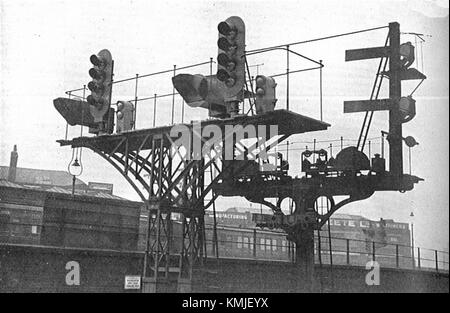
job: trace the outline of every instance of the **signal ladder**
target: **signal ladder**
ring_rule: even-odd
[[[250,72],[248,62],[246,57],[245,59],[245,64],[248,77],[248,79],[245,79],[245,90],[252,95],[250,96],[252,97],[248,97],[250,109],[249,110],[247,113],[251,112],[251,115],[254,115],[253,107],[255,102],[255,93],[254,93],[252,77]],[[249,84],[247,83],[250,83],[250,87],[249,89]],[[245,98],[244,101],[245,103]],[[253,99],[253,103],[252,101]]]
[[[385,76],[388,61],[388,57],[382,57],[380,60],[377,72],[371,93],[370,100],[377,100],[380,92],[384,76]],[[360,134],[358,139],[357,148],[359,151],[363,152],[364,148],[368,135],[368,134],[373,117],[374,111],[366,111],[364,119],[361,129]],[[385,42],[385,46],[387,48],[389,35]]]

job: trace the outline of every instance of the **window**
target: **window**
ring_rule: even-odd
[[[244,237],[243,240],[243,246],[245,249],[249,249],[251,248],[249,244],[249,239],[248,237]]]
[[[24,232],[23,227],[22,225],[13,224],[11,228],[12,228],[12,233],[15,234],[20,234]]]
[[[232,248],[232,243],[233,239],[232,236],[226,236],[226,240],[225,244],[227,248]]]
[[[226,238],[225,234],[219,233],[218,236],[218,241],[219,245],[224,245],[226,244],[227,236]]]
[[[277,249],[277,240],[276,239],[272,239],[272,251],[276,251]]]
[[[37,226],[36,225],[32,225],[31,228],[31,233],[33,234],[37,234],[38,233]]]
[[[287,248],[286,250],[287,247],[287,243],[286,240],[282,240],[282,252],[286,252]]]
[[[271,249],[271,239],[266,239],[266,250],[270,251]]]
[[[242,244],[243,240],[242,236],[238,236],[237,241],[237,247],[238,249],[242,249]]]
[[[9,214],[3,214],[3,211],[1,215],[0,213],[0,232],[7,232],[9,229],[9,224],[10,218]]]
[[[252,249],[253,249],[254,243],[254,239],[255,238],[251,237],[249,239],[249,248]]]
[[[260,248],[263,252],[265,249],[265,240],[266,239],[262,238],[260,240]]]

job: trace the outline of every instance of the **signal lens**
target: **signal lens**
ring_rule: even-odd
[[[90,59],[91,63],[95,66],[100,66],[102,63],[100,59],[99,60],[98,56],[93,54],[94,55],[91,55]]]
[[[230,60],[231,61],[226,64],[226,69],[231,72],[232,71],[234,71],[236,67],[236,63]]]
[[[233,77],[229,77],[226,81],[226,85],[227,87],[231,87],[235,85],[236,82],[234,78]]]
[[[220,49],[228,52],[230,49],[232,45],[225,37],[220,37],[217,43],[217,44]]]
[[[93,96],[91,95],[90,94],[87,98],[87,102],[91,105],[95,105],[96,102]]]
[[[405,142],[408,147],[414,147],[414,146],[419,144],[415,139],[415,138],[411,136],[406,136],[408,137],[404,138]]]
[[[227,73],[228,72],[222,69],[219,69],[217,73],[217,78],[218,80],[223,82],[227,80],[231,76]]]
[[[103,91],[103,90],[102,86],[99,85],[93,81],[92,81],[88,83],[88,89],[96,93],[99,93]]]
[[[225,36],[226,36],[230,33],[231,29],[230,25],[228,23],[224,22],[220,22],[218,25],[218,29],[219,33]]]
[[[225,67],[230,62],[230,58],[224,53],[220,53],[217,58],[218,64]]]
[[[256,79],[256,84],[259,88],[260,87],[264,86],[265,82],[265,81],[264,77],[260,76],[259,75]]]
[[[94,79],[100,80],[104,78],[104,76],[97,70],[93,68],[92,67],[89,71],[89,75]]]
[[[264,96],[265,92],[266,91],[262,88],[257,88],[256,90],[256,94],[259,96]]]
[[[407,42],[407,43],[400,45],[399,51],[400,55],[406,57],[406,58],[410,58],[412,56],[413,52],[413,47],[410,42]]]

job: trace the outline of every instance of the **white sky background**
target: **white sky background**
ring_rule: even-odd
[[[62,148],[54,141],[64,137],[65,122],[53,107],[53,99],[64,95],[64,91],[81,87],[89,82],[89,56],[104,48],[111,50],[115,63],[115,78],[120,79],[158,71],[205,61],[216,56],[217,24],[231,15],[239,15],[246,23],[247,50],[386,25],[397,20],[403,32],[427,33],[423,47],[424,60],[414,65],[429,77],[413,95],[417,102],[417,117],[404,126],[404,135],[413,135],[420,144],[413,149],[413,174],[426,178],[410,193],[379,192],[369,199],[343,208],[339,211],[364,215],[370,218],[392,218],[397,221],[410,222],[409,213],[414,211],[416,245],[448,250],[449,225],[448,168],[449,139],[448,100],[448,47],[448,5],[446,1],[419,0],[413,1],[214,1],[42,1],[0,0],[0,21],[1,51],[0,164],[7,166],[12,145],[18,144],[20,167],[66,170],[72,151],[67,147]],[[383,46],[388,29],[293,47],[296,51],[314,59],[323,61],[324,120],[333,126],[327,131],[293,136],[290,141],[299,142],[340,138],[357,139],[363,114],[343,114],[343,100],[368,99],[378,60],[344,62],[345,49]],[[318,94],[318,71],[291,75],[290,96],[291,110],[319,119]],[[83,153],[84,174],[79,178],[85,181],[114,182],[115,193],[124,197],[138,200],[137,195],[120,175],[99,157],[84,148]],[[249,58],[250,65],[264,63],[259,69],[260,74],[272,75],[285,71],[285,53],[272,53]],[[139,81],[139,98],[172,92],[170,75]],[[152,101],[139,103],[137,128],[151,128],[153,105]],[[113,87],[113,101],[134,98],[134,82]],[[157,125],[170,123],[171,97],[158,102]],[[297,143],[290,146],[291,175],[299,175],[300,150],[305,145]],[[387,114],[377,111],[369,137],[378,137],[381,129],[387,130]],[[285,78],[277,79],[278,108],[285,107]],[[206,110],[186,108],[185,121],[206,118]],[[219,201],[219,209],[233,205],[249,206],[244,199],[232,198]],[[291,58],[291,70],[312,65]],[[407,82],[403,84],[403,95],[409,94],[416,84]],[[209,74],[209,65],[194,70],[181,72]],[[181,99],[177,97],[175,119],[179,123]],[[79,128],[72,128],[69,137],[79,136]],[[402,41],[415,41],[413,36],[402,36]],[[379,141],[374,141],[373,151],[379,151]],[[405,149],[405,172],[408,171],[407,154]]]

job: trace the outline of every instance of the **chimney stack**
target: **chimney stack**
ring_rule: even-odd
[[[17,165],[18,157],[17,149],[17,145],[14,145],[14,148],[12,152],[11,153],[9,170],[8,171],[8,181],[13,182],[15,182],[16,178]]]

